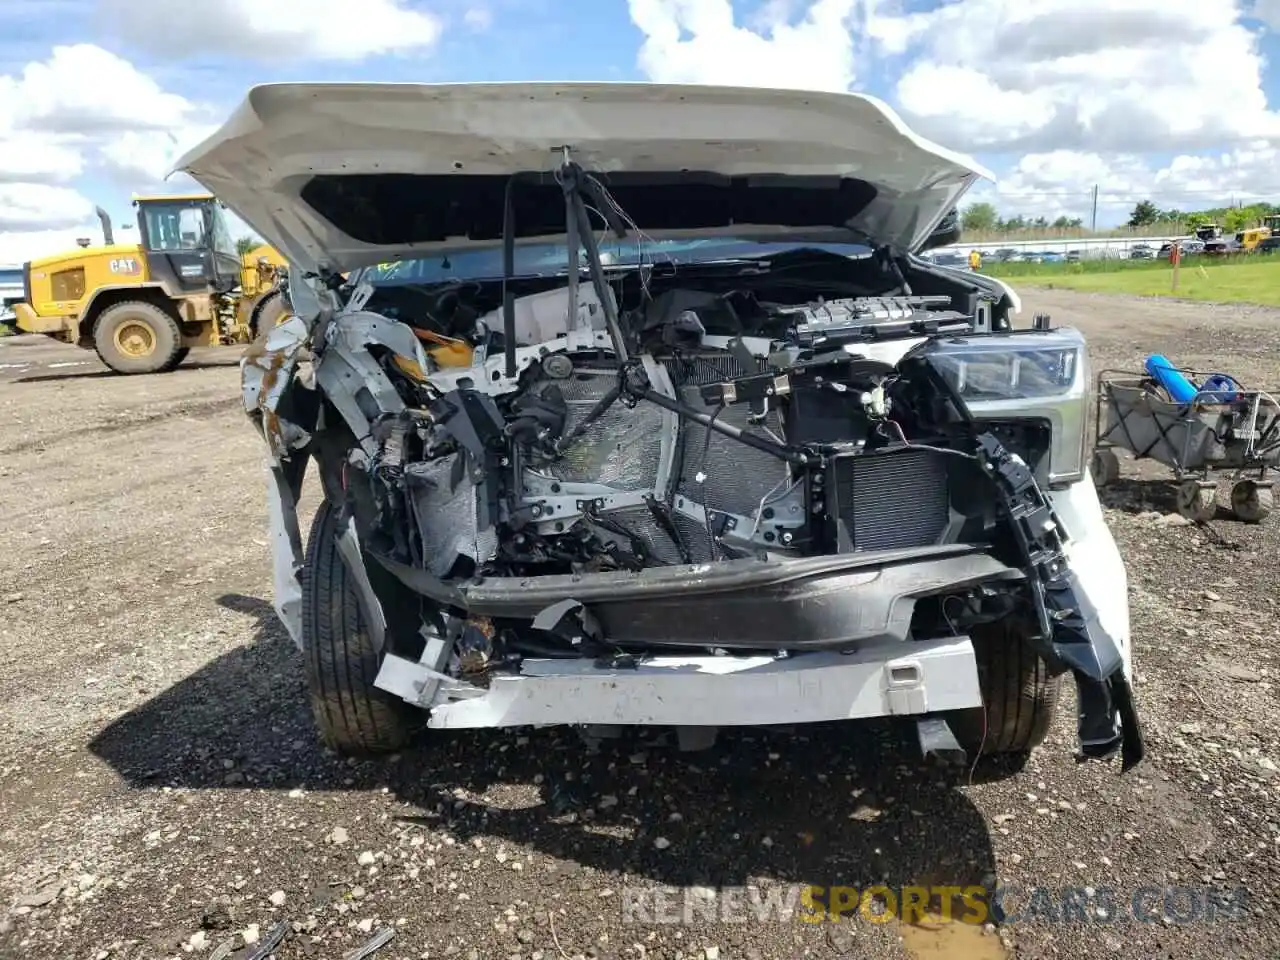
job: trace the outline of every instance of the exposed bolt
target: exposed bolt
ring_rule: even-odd
[[[781,540],[783,544],[788,545],[792,543],[794,539],[793,533],[788,532],[784,532],[781,536]]]

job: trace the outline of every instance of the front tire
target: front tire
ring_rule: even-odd
[[[94,324],[93,337],[96,350],[103,363],[115,372],[128,375],[160,372],[174,367],[182,347],[181,334],[176,318],[155,304],[139,301],[124,301],[103,311]]]
[[[952,724],[953,731],[962,747],[972,756],[1010,755],[1024,757],[1044,740],[1053,722],[1061,692],[1063,675],[1050,676],[1048,665],[1025,638],[1026,625],[1015,617],[977,627],[971,632],[984,708],[960,712]]]
[[[354,583],[337,546],[339,510],[326,500],[317,512],[310,531],[303,575],[302,634],[311,707],[323,741],[337,752],[348,755],[366,755],[393,751],[403,746],[412,735],[412,708],[400,699],[373,686],[382,661],[367,628],[367,620]]]

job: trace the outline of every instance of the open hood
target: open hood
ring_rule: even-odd
[[[633,83],[395,84],[311,83],[258,85],[222,127],[176,164],[205,186],[299,268],[346,270],[387,260],[501,243],[505,189],[512,175],[522,175],[512,191],[515,231],[519,239],[561,237],[565,210],[555,174],[566,154],[599,179],[635,223],[652,238],[732,233],[737,236],[850,231],[901,251],[916,251],[976,178],[992,176],[972,160],[915,136],[888,106],[870,96],[767,89]]]

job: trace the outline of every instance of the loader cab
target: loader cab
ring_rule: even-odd
[[[179,293],[217,292],[226,294],[240,283],[241,260],[230,232],[222,205],[212,195],[202,194],[193,196],[135,197],[134,203],[142,248],[147,261],[149,277],[163,282]]]

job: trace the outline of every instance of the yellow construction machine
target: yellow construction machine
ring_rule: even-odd
[[[246,343],[284,316],[287,309],[284,282],[287,266],[276,250],[264,245],[240,255],[227,225],[223,207],[211,194],[134,197],[139,244],[115,244],[110,216],[98,207],[105,243],[94,247],[85,241],[74,251],[34,260],[23,265],[24,301],[13,306],[17,328],[96,350],[103,362],[114,371],[127,374],[167,371],[179,365],[193,346]]]

